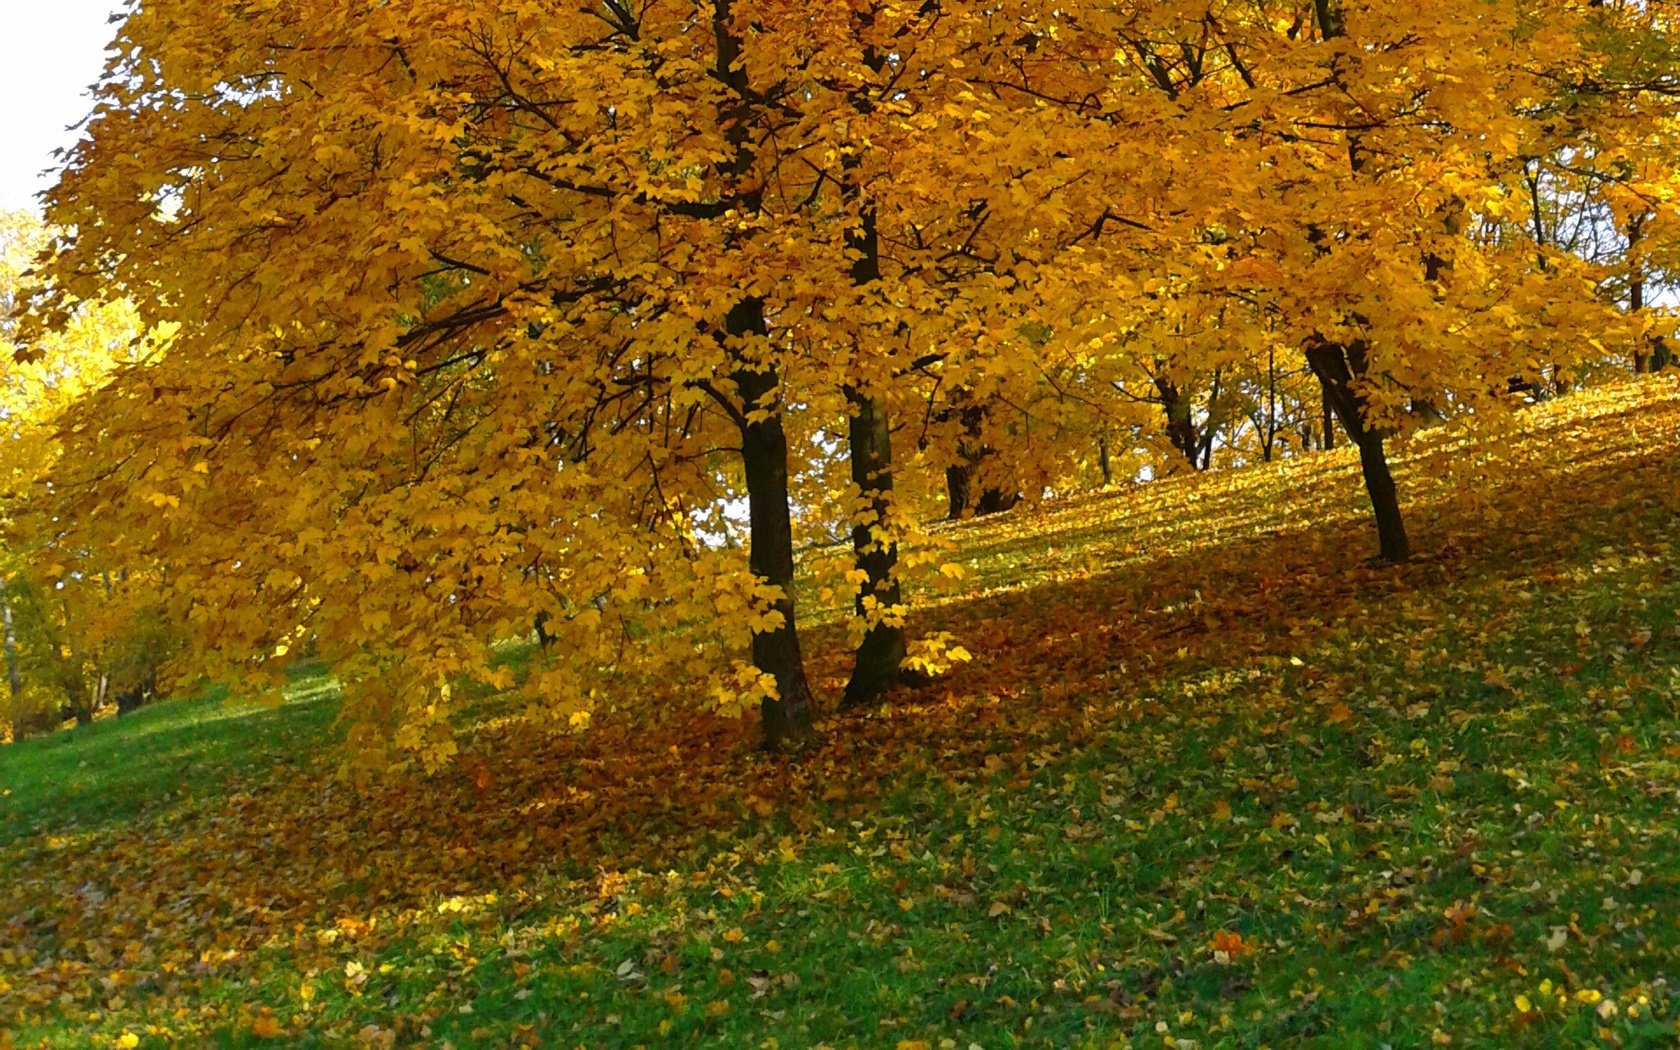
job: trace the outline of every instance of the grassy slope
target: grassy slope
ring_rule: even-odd
[[[1671,381],[1580,397],[1524,415],[1519,432],[1473,456],[1437,432],[1406,450],[1400,475],[1421,557],[1405,569],[1372,568],[1354,464],[1346,453],[1080,500],[958,529],[974,585],[922,613],[924,626],[956,630],[977,661],[888,712],[831,722],[827,748],[791,766],[752,756],[746,727],[684,716],[659,729],[610,723],[573,738],[510,718],[478,724],[459,769],[358,795],[330,779],[330,703],[301,703],[258,715],[185,705],[0,752],[0,870],[13,893],[0,908],[0,1033],[21,1045],[320,1044],[853,1046],[1674,1045],[1680,1012],[1667,976],[1680,980],[1680,565],[1675,548],[1680,397]],[[844,657],[832,636],[817,644],[817,684],[835,695]]]

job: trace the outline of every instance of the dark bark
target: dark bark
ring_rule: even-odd
[[[779,374],[769,362],[755,364],[737,357],[739,366],[733,376],[745,412],[740,422],[743,466],[748,493],[750,540],[749,564],[756,578],[781,590],[773,608],[782,615],[779,626],[752,636],[753,666],[773,679],[779,697],[761,702],[761,726],[764,746],[770,750],[793,749],[809,741],[814,733],[814,699],[804,671],[793,596],[794,553],[791,523],[787,440],[779,400]],[[725,332],[733,339],[766,334],[763,301],[749,297],[734,305],[726,319]],[[767,418],[747,423],[754,410],[769,410]]]
[[[1644,286],[1643,271],[1636,269],[1630,282],[1629,305],[1630,313],[1637,314],[1644,311]],[[1649,355],[1645,352],[1646,346],[1642,344],[1636,344],[1633,356],[1633,370],[1635,374],[1643,374],[1654,370],[1649,367]]]
[[[973,474],[976,466],[966,460],[948,467],[945,472],[948,502],[947,519],[953,521],[961,519],[969,509],[972,501],[971,492]]]
[[[1397,564],[1409,560],[1409,544],[1398,500],[1397,488],[1387,461],[1383,437],[1367,431],[1366,437],[1358,442],[1364,479],[1372,506],[1379,539],[1380,554],[1384,561]]]
[[[959,400],[957,405],[945,411],[942,418],[948,418],[955,412],[963,425],[963,434],[959,442],[960,461],[947,469],[948,519],[954,521],[970,516],[989,516],[1009,511],[1019,502],[1020,493],[1012,488],[999,487],[991,483],[985,484],[977,499],[974,494],[975,480],[984,478],[988,464],[998,453],[984,441],[986,414],[983,405]]]
[[[1261,436],[1263,461],[1268,463],[1273,462],[1278,434],[1281,426],[1278,413],[1277,374],[1274,350],[1268,349],[1267,378],[1264,412],[1264,425],[1258,427]]]
[[[1156,377],[1154,381],[1166,419],[1166,432],[1172,447],[1180,453],[1192,469],[1203,470],[1203,449],[1202,436],[1194,420],[1191,401],[1174,383],[1164,378]]]
[[[897,542],[878,535],[876,527],[886,522],[893,488],[890,427],[885,402],[849,388],[846,393],[852,412],[848,427],[851,475],[865,499],[862,516],[852,527],[855,566],[865,575],[856,602],[856,611],[861,617],[870,603],[884,608],[899,605],[903,596],[896,576]],[[843,696],[848,707],[873,702],[905,680],[902,666],[908,650],[902,625],[878,622],[869,628],[855,655],[854,669]]]
[[[65,720],[74,719],[78,727],[85,727],[93,722],[98,702],[98,696],[91,694],[86,683],[72,667],[65,675],[62,684],[66,698],[66,703],[60,713]],[[103,683],[99,690],[103,692]]]
[[[1335,414],[1330,391],[1328,386],[1321,386],[1322,398],[1322,433],[1323,449],[1327,451],[1332,450],[1336,447],[1336,427]]]
[[[1394,480],[1386,458],[1385,442],[1387,433],[1366,423],[1364,402],[1354,388],[1355,379],[1365,371],[1365,347],[1357,343],[1347,347],[1321,342],[1307,349],[1307,360],[1321,384],[1335,415],[1360,451],[1362,473],[1372,505],[1381,556],[1386,562],[1399,563],[1408,560],[1410,550]]]
[[[896,573],[898,550],[896,542],[879,534],[888,521],[894,481],[889,408],[884,398],[870,395],[855,385],[844,389],[848,408],[848,451],[851,476],[862,496],[861,518],[852,525],[855,567],[864,575],[855,606],[858,616],[864,616],[869,605],[888,607],[900,605],[903,594]],[[842,701],[847,707],[872,703],[905,680],[902,666],[908,650],[902,623],[876,622],[868,629],[855,654],[854,667]],[[848,245],[857,253],[850,272],[854,284],[862,288],[880,279],[880,258],[876,217],[872,206],[862,206],[857,229],[848,234]]]
[[[1099,436],[1098,448],[1099,460],[1099,466],[1102,478],[1104,488],[1113,486],[1113,471],[1112,460],[1108,437],[1106,433]]]
[[[1646,276],[1644,268],[1633,258],[1643,240],[1645,220],[1644,215],[1631,218],[1627,232],[1630,271],[1629,292],[1629,313],[1635,315],[1643,313],[1646,307]],[[1636,344],[1633,355],[1633,370],[1635,374],[1644,374],[1660,370],[1662,366],[1653,360],[1657,342],[1641,336],[1641,342]]]
[[[140,674],[137,680],[128,688],[117,693],[116,698],[117,713],[119,717],[129,714],[153,700],[156,695],[156,668],[148,666]]]

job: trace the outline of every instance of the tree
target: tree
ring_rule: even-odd
[[[144,334],[132,305],[114,297],[67,303],[66,323],[26,358],[16,340],[29,269],[51,234],[31,213],[13,212],[0,216],[0,416],[0,519],[5,525],[4,557],[0,557],[0,612],[3,616],[10,716],[15,732],[53,727],[71,717],[84,726],[112,699],[124,696],[129,707],[157,692],[160,671],[175,647],[168,620],[156,606],[156,572],[145,562],[127,564],[107,551],[77,550],[71,545],[53,479],[59,475],[67,451],[60,428],[69,408],[159,347],[163,337]]]
[[[958,56],[994,48],[1002,32],[982,8],[818,10],[784,3],[600,4],[565,10],[432,2],[375,8],[335,0],[253,12],[245,4],[164,0],[129,15],[98,114],[51,200],[65,233],[55,275],[65,296],[108,282],[132,294],[147,320],[180,323],[171,351],[77,411],[104,420],[93,473],[64,479],[100,517],[78,525],[86,544],[134,542],[149,515],[146,546],[170,553],[170,589],[199,626],[198,655],[218,672],[263,686],[302,632],[343,663],[365,751],[445,758],[453,680],[508,684],[489,647],[542,615],[554,656],[527,685],[566,720],[587,720],[595,678],[684,677],[725,709],[758,703],[767,746],[798,746],[813,730],[795,609],[789,436],[798,415],[856,421],[862,615],[875,615],[860,653],[859,694],[879,693],[901,644],[892,539],[875,534],[888,499],[889,392],[931,343],[1011,312],[1015,291],[998,286],[961,239],[986,221],[1019,232],[1029,209],[1001,170],[1030,160],[986,128]],[[748,504],[749,556],[714,542],[737,496]]]
[[[1565,134],[1559,84],[1588,76],[1603,63],[1589,48],[1593,12],[1567,3],[1393,4],[1315,0],[1311,3],[1121,5],[1050,16],[1059,63],[1022,66],[1013,78],[1016,91],[1062,104],[1095,126],[1151,128],[1155,199],[1100,214],[1148,227],[1165,242],[1131,307],[1143,325],[1166,326],[1196,297],[1232,307],[1220,320],[1220,337],[1258,344],[1282,339],[1305,358],[1359,450],[1384,558],[1401,561],[1410,551],[1385,447],[1423,419],[1416,406],[1462,418],[1501,411],[1509,402],[1503,378],[1596,355],[1591,342],[1619,323],[1593,296],[1599,273],[1583,260],[1490,236],[1488,223],[1506,212],[1524,160]],[[1115,266],[1123,289],[1140,285],[1139,263],[1124,253]],[[1176,428],[1187,430],[1179,377],[1171,374]],[[1105,169],[1094,155],[1085,161],[1094,173]],[[1115,192],[1109,199],[1132,202],[1138,195]],[[1133,351],[1158,355],[1151,341]],[[1122,331],[1140,324],[1106,320]]]

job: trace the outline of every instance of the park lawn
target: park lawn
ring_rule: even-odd
[[[573,735],[493,704],[462,730],[463,758],[447,772],[354,785],[338,778],[333,690],[314,687],[276,710],[185,702],[0,752],[0,1046],[588,1046],[857,1047],[1674,1046],[1680,1026],[1680,551],[1680,386],[1653,378],[1526,410],[1507,435],[1468,448],[1450,428],[1426,433],[1397,453],[1418,558],[1403,568],[1378,567],[1350,452],[1062,501],[949,529],[970,577],[917,612],[917,628],[952,631],[976,659],[877,713],[830,718],[821,749],[790,761],[754,754],[751,726],[684,711],[606,718]],[[846,667],[838,630],[814,634],[814,684],[835,696]]]

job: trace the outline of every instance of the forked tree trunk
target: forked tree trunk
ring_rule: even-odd
[[[1410,548],[1398,500],[1397,488],[1387,461],[1384,432],[1367,424],[1362,400],[1353,388],[1355,375],[1364,372],[1365,347],[1356,344],[1348,348],[1321,342],[1307,350],[1307,361],[1321,383],[1327,399],[1344,429],[1359,449],[1363,476],[1373,510],[1381,557],[1391,563],[1401,563],[1409,558]]]
[[[779,626],[752,636],[753,666],[773,679],[778,696],[761,701],[761,727],[764,746],[770,750],[797,748],[813,737],[814,701],[804,670],[798,635],[793,593],[794,553],[791,523],[787,440],[779,400],[779,375],[769,364],[755,366],[744,361],[733,375],[747,419],[756,410],[769,410],[767,418],[741,424],[742,456],[749,503],[750,567],[755,576],[781,591],[773,607],[782,616]],[[763,336],[767,332],[762,300],[748,297],[735,305],[726,317],[725,331],[731,337]]]
[[[1202,470],[1202,439],[1193,417],[1193,408],[1190,398],[1170,380],[1157,377],[1154,381],[1166,419],[1166,430],[1171,446],[1181,454],[1187,464],[1194,470]]]

